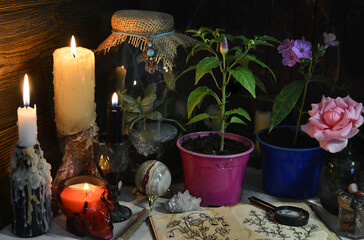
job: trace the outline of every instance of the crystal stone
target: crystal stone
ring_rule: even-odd
[[[170,212],[176,213],[200,210],[200,206],[201,198],[197,198],[193,196],[190,195],[188,190],[187,190],[183,193],[179,192],[172,197],[165,205],[166,209]]]

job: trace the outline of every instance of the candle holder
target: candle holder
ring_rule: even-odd
[[[128,140],[128,136],[124,135],[119,143],[109,143],[105,142],[100,138],[101,141],[94,141],[94,146],[95,158],[96,164],[102,177],[109,182],[111,191],[111,198],[115,208],[111,211],[112,217],[113,222],[121,222],[126,220],[131,217],[132,211],[127,207],[119,204],[118,199],[122,182],[123,176],[130,162],[130,144]]]
[[[64,153],[61,164],[56,174],[53,184],[53,198],[55,201],[55,194],[60,182],[68,178],[79,175],[86,174],[92,175],[100,177],[100,174],[95,163],[94,158],[94,153],[93,144],[95,133],[93,125],[91,128],[85,131],[80,132],[76,134],[65,136],[65,142]]]
[[[15,235],[22,237],[33,237],[41,235],[47,232],[49,229],[52,216],[51,205],[51,182],[52,180],[50,172],[51,167],[49,163],[47,163],[43,156],[43,152],[38,143],[37,145],[26,147],[21,147],[15,144],[13,155],[11,161],[12,169],[10,175],[10,180],[11,184],[10,189],[12,217],[12,230]]]
[[[110,200],[110,190],[107,181],[101,178],[89,175],[80,175],[66,179],[65,179],[58,185],[57,198],[59,207],[67,218],[67,230],[75,235],[83,237],[87,234],[102,239],[111,239],[113,236],[113,226],[110,215],[110,211],[114,208],[113,204]]]

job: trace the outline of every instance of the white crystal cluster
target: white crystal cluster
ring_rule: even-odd
[[[200,210],[200,206],[201,198],[197,198],[193,196],[190,195],[188,190],[187,189],[184,193],[178,192],[179,193],[175,195],[167,202],[166,202],[165,206],[168,211],[174,213],[186,212],[191,211]]]

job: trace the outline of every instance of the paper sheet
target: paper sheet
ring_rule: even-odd
[[[150,217],[153,229],[157,240],[180,240],[178,239],[207,240],[233,240],[237,239],[242,240],[274,240],[278,239],[291,240],[302,240],[306,239],[315,240],[337,240],[338,238],[326,228],[324,224],[320,221],[307,205],[303,203],[274,203],[275,206],[286,205],[292,205],[303,208],[309,212],[310,216],[308,224],[302,227],[294,227],[282,225],[277,223],[272,215],[259,208],[249,204],[241,204],[230,207],[209,208],[209,209],[178,214],[172,214],[154,215]]]

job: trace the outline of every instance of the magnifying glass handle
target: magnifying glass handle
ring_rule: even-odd
[[[260,207],[268,211],[275,211],[276,207],[275,206],[260,199],[253,196],[249,198],[248,198],[252,204]]]

